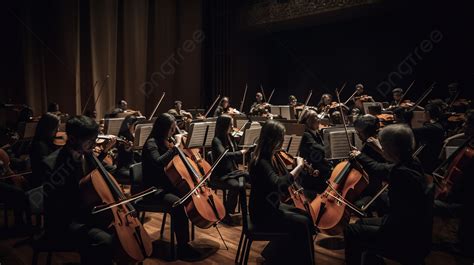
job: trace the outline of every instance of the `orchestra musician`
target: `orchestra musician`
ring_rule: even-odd
[[[139,111],[132,110],[128,108],[128,102],[123,99],[117,103],[117,107],[114,109],[112,111],[108,116],[113,118],[115,117],[119,118],[128,116],[129,115],[143,116],[142,115]]]
[[[354,87],[356,88],[355,94],[352,100],[353,100],[354,104],[354,108],[358,108],[362,114],[363,113],[364,113],[363,103],[366,102],[374,102],[373,98],[366,93],[362,84],[358,84]]]
[[[289,106],[296,107],[298,107],[304,105],[303,103],[298,102],[296,96],[292,95],[290,95],[289,98]]]
[[[460,84],[455,82],[448,85],[448,94],[449,96],[445,99],[445,103],[449,105],[453,103],[459,96],[460,92],[459,85]]]
[[[177,250],[178,258],[185,261],[196,261],[202,259],[201,253],[189,244],[190,240],[189,231],[189,223],[183,204],[173,208],[173,204],[180,199],[178,191],[173,185],[165,172],[165,168],[178,152],[176,148],[169,147],[169,140],[175,135],[176,129],[176,122],[174,117],[166,112],[157,116],[150,134],[143,148],[142,154],[143,182],[144,188],[155,187],[162,189],[160,193],[144,198],[144,201],[154,204],[160,204],[169,207],[174,226],[174,230],[177,241]],[[176,145],[181,145],[181,137],[176,135]]]
[[[265,102],[263,95],[261,92],[257,92],[255,98],[256,100],[257,101],[252,104],[249,114],[251,115],[258,116],[264,116],[270,113],[270,106],[269,104]]]
[[[187,119],[192,120],[193,118],[192,114],[182,109],[182,101],[177,100],[177,101],[174,102],[174,106],[172,109],[168,110],[168,113],[172,115],[176,118],[178,116],[183,117],[183,119]]]
[[[361,153],[359,159],[364,161],[368,159],[381,163],[377,171],[371,171],[372,167],[365,168],[366,171],[369,177],[369,183],[362,193],[360,195],[360,199],[355,202],[355,206],[361,207],[370,201],[370,199],[382,188],[382,181],[389,172],[392,166],[391,164],[388,164],[383,156],[382,148],[378,136],[378,132],[380,128],[379,119],[371,114],[366,114],[358,117],[354,122],[354,127],[359,138],[362,142],[363,146],[360,151]],[[380,200],[376,200],[375,206],[377,211],[383,210],[384,206]]]
[[[115,161],[116,166],[115,175],[117,179],[121,179],[120,183],[126,183],[130,181],[130,171],[129,169],[131,165],[137,162],[135,157],[136,155],[133,149],[133,145],[132,144],[134,140],[135,127],[138,121],[138,117],[134,115],[131,115],[126,117],[122,123],[117,136],[122,140],[117,146],[117,153],[114,163]]]
[[[239,187],[239,178],[243,178],[248,181],[248,172],[243,171],[238,169],[238,163],[241,162],[243,157],[248,150],[246,149],[237,150],[237,146],[231,134],[233,131],[233,122],[232,117],[224,114],[217,118],[215,130],[215,135],[212,141],[212,156],[215,158],[219,157],[227,148],[229,150],[213,172],[211,176],[211,182],[216,183],[221,187],[227,188],[228,192],[225,200],[226,217],[221,221],[228,225],[232,225],[234,224],[230,215],[234,213],[238,201]]]
[[[305,125],[305,129],[300,146],[300,154],[302,158],[310,163],[313,168],[318,169],[320,173],[319,177],[314,177],[304,174],[301,176],[302,180],[301,184],[305,189],[305,191],[315,191],[316,193],[320,193],[326,189],[326,181],[329,177],[331,172],[331,164],[326,160],[324,142],[323,138],[319,130],[320,120],[315,110],[310,109],[305,112],[305,116],[300,121]]]
[[[319,113],[326,112],[328,111],[328,109],[331,105],[333,101],[332,101],[333,99],[331,94],[326,93],[322,95],[320,100],[317,106],[317,109]]]
[[[395,164],[386,178],[390,185],[388,193],[390,204],[387,214],[383,217],[371,218],[362,218],[357,223],[348,225],[344,231],[346,264],[382,264],[375,255],[381,255],[404,264],[419,264],[430,251],[431,247],[432,223],[432,210],[433,196],[424,174],[421,166],[412,156],[415,146],[414,136],[412,131],[408,126],[400,124],[386,126],[381,130],[379,137],[384,157],[390,162]],[[373,170],[380,164],[372,160],[372,163],[364,163],[364,168]],[[350,154],[359,160],[360,152],[354,151]],[[361,263],[364,256],[365,263]]]
[[[45,158],[57,149],[57,146],[55,146],[54,141],[59,125],[60,121],[59,117],[52,113],[48,112],[43,114],[38,123],[33,140],[31,144],[30,153],[30,157],[32,173],[31,176],[28,176],[28,181],[31,188],[35,188],[39,186],[43,183],[44,179],[42,168],[42,162],[44,158]]]
[[[439,216],[443,219],[455,218],[459,218],[455,242],[442,242],[444,246],[448,251],[460,253],[465,256],[472,257],[474,254],[474,230],[472,225],[474,222],[472,213],[474,210],[474,204],[472,198],[472,192],[466,187],[472,187],[474,184],[472,176],[474,176],[474,161],[471,160],[465,161],[460,175],[454,180],[450,191],[447,195],[437,199],[434,202],[434,212],[435,216]],[[450,140],[456,139],[466,143],[474,139],[474,110],[469,110],[466,114],[466,120],[463,126],[464,133]],[[459,166],[450,164],[448,167]],[[443,149],[442,153],[444,157],[445,152]],[[447,143],[450,141],[447,138]]]
[[[68,138],[65,146],[55,151],[43,160],[43,172],[45,179],[43,186],[45,229],[47,238],[68,244],[77,245],[81,258],[81,264],[112,264],[114,246],[116,239],[103,218],[93,218],[91,210],[84,206],[79,181],[87,174],[95,170],[95,165],[89,159],[95,145],[99,127],[95,121],[85,116],[76,116],[69,119],[66,124],[66,131]]]
[[[439,163],[438,156],[440,154],[446,134],[444,129],[440,121],[441,116],[442,112],[439,106],[434,104],[427,104],[425,108],[425,121],[424,125],[420,128],[413,128],[413,130],[417,144],[419,145],[426,144],[426,147],[419,153],[418,157],[420,160],[425,171],[428,172],[432,172],[437,167]]]
[[[214,117],[218,117],[222,115],[223,114],[228,114],[231,110],[230,104],[229,102],[229,98],[227,97],[223,97],[220,101],[218,106],[215,110],[214,113]]]
[[[313,244],[312,234],[314,233],[314,227],[310,217],[304,212],[294,207],[280,202],[282,195],[281,193],[287,190],[293,179],[298,177],[303,169],[304,163],[302,158],[296,158],[296,167],[286,175],[280,175],[277,173],[274,156],[276,152],[280,150],[283,142],[285,130],[284,126],[277,121],[269,120],[263,125],[254,154],[249,166],[249,171],[251,183],[251,192],[249,202],[249,212],[252,222],[257,226],[270,232],[281,232],[289,234],[288,238],[270,241],[261,254],[265,259],[265,264],[314,264],[314,254],[310,246]]]

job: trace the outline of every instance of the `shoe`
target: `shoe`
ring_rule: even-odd
[[[221,221],[221,223],[222,223],[228,226],[233,226],[237,225],[234,221],[232,217],[230,215],[226,215]]]
[[[183,261],[192,262],[199,261],[204,259],[204,257],[201,252],[200,252],[189,244],[185,244],[187,245],[179,246],[178,245],[178,250],[177,255],[178,253],[178,259],[182,260]]]

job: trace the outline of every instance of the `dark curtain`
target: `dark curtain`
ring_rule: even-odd
[[[65,1],[55,0],[41,1],[25,0],[9,4],[2,14],[8,26],[16,29],[5,32],[11,35],[16,31],[18,36],[6,36],[11,42],[6,46],[22,46],[16,57],[12,56],[8,60],[17,60],[16,79],[10,78],[13,84],[2,91],[2,101],[25,102],[32,107],[36,115],[46,112],[47,102],[58,102],[63,113],[80,114],[90,96],[88,108],[92,108],[98,97],[96,108],[99,118],[112,109],[118,100],[123,98],[127,100],[130,108],[139,110],[146,115],[150,115],[163,91],[167,94],[158,111],[166,111],[174,100],[181,99],[186,107],[201,107],[201,48],[206,37],[201,28],[201,1],[189,0],[74,0]]]

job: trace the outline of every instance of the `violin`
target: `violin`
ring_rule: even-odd
[[[31,171],[25,172],[18,174],[13,171],[10,167],[10,158],[6,151],[4,149],[0,148],[0,160],[3,164],[3,170],[4,174],[0,176],[0,180],[6,180],[16,187],[23,189],[27,186],[27,181],[24,177],[24,175],[31,174]]]
[[[53,140],[53,144],[59,147],[64,146],[66,144],[67,140],[67,136],[66,132],[58,131],[55,135]]]
[[[207,174],[211,169],[210,165],[201,158],[199,165],[196,161],[198,157],[192,158],[185,154],[181,147],[176,146],[173,138],[169,138],[165,144],[170,148],[176,149],[178,154],[173,158],[165,168],[165,172],[174,187],[179,191],[179,195],[186,199],[182,203],[188,217],[195,226],[202,228],[208,228],[218,223],[224,218],[226,213],[224,205],[218,196],[208,187],[203,182],[203,176]],[[187,197],[190,193],[191,195]]]
[[[276,153],[278,156],[286,166],[294,166],[296,163],[296,159],[292,155],[285,151],[283,150],[281,150]],[[314,177],[318,177],[320,174],[319,170],[315,169],[305,160],[304,163],[304,171],[310,175]]]
[[[311,206],[311,204],[304,194],[304,189],[297,181],[293,180],[292,184],[288,188],[289,195],[293,202],[296,208],[300,209],[307,212],[310,217],[311,216],[313,223],[316,217],[314,210]],[[288,165],[294,165],[295,160],[292,156],[290,162],[290,155],[283,151],[279,151],[275,153],[274,158],[277,169],[281,175],[288,175]]]
[[[432,173],[436,184],[437,184],[437,188],[435,192],[435,199],[441,200],[445,200],[450,194],[452,189],[456,182],[458,182],[464,177],[472,177],[464,174],[465,168],[469,166],[470,163],[472,163],[474,155],[474,141],[472,137],[471,137],[452,154]]]
[[[135,209],[131,203],[123,203],[110,208],[112,219],[106,221],[110,221],[110,226],[114,227],[115,231],[120,243],[120,257],[125,256],[129,261],[139,262],[150,256],[152,252],[152,242],[150,237],[139,220]],[[82,201],[88,209],[95,206],[104,204],[113,204],[117,202],[126,200],[126,198],[117,182],[111,174],[106,170],[102,164],[94,154],[92,153],[86,155],[94,163],[97,168],[82,178],[79,182],[81,193]]]

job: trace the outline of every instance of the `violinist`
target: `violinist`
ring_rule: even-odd
[[[441,109],[438,105],[432,104],[428,104],[425,108],[425,121],[424,125],[420,128],[414,128],[413,130],[417,144],[419,145],[426,144],[426,147],[422,150],[418,156],[426,172],[432,172],[437,167],[439,163],[438,156],[442,148],[445,137],[445,131],[440,121],[442,113]]]
[[[387,126],[381,130],[379,137],[383,152],[383,156],[394,165],[386,177],[390,185],[388,193],[390,204],[387,214],[380,218],[362,218],[357,223],[348,225],[344,232],[346,265],[361,264],[363,255],[366,264],[382,264],[375,255],[380,255],[394,260],[403,264],[419,264],[430,251],[431,247],[432,223],[432,208],[433,198],[428,185],[421,166],[417,161],[412,159],[415,144],[413,132],[408,126],[399,124]],[[364,163],[364,168],[368,170],[379,163],[373,161],[369,163]],[[353,151],[351,155],[361,162],[359,151]]]
[[[450,105],[454,103],[459,96],[460,92],[459,85],[460,84],[455,82],[448,85],[448,96],[445,100],[446,105]]]
[[[175,117],[177,117],[178,116],[184,118],[182,119],[187,119],[192,120],[193,118],[192,114],[189,112],[183,110],[182,107],[182,101],[178,101],[180,100],[174,102],[174,107],[167,112]]]
[[[276,121],[270,120],[265,123],[262,128],[255,152],[249,166],[250,168],[249,173],[252,186],[249,202],[249,210],[250,218],[254,224],[262,229],[266,229],[270,232],[283,232],[289,234],[288,238],[270,241],[261,254],[265,259],[265,264],[314,264],[314,254],[310,246],[313,244],[312,235],[314,232],[314,227],[310,217],[304,211],[280,202],[282,196],[281,192],[286,191],[294,178],[298,178],[304,166],[303,158],[296,158],[296,167],[286,175],[278,175],[274,157],[276,152],[280,150],[284,139],[285,129],[283,125]]]
[[[54,114],[47,112],[41,118],[38,123],[33,140],[31,144],[30,155],[32,173],[29,179],[29,184],[31,188],[35,188],[41,185],[44,180],[44,176],[42,170],[42,163],[43,159],[49,155],[57,149],[57,146],[54,145],[54,141],[59,125],[60,121],[59,117]]]
[[[297,101],[297,99],[294,95],[290,95],[289,98],[289,106],[294,107],[299,107],[305,104],[302,103]]]
[[[364,109],[363,104],[365,102],[374,102],[373,98],[366,93],[362,84],[357,84],[355,87],[356,89],[354,97],[353,96],[354,107],[359,109],[361,113],[364,113]]]
[[[234,225],[230,214],[233,214],[238,201],[239,187],[239,179],[241,178],[248,179],[248,172],[238,170],[237,164],[242,161],[242,159],[248,149],[237,150],[237,146],[231,134],[233,132],[232,117],[226,115],[222,115],[217,118],[215,130],[215,135],[212,141],[212,154],[214,158],[219,157],[227,148],[229,150],[218,165],[211,176],[211,182],[217,183],[222,186],[228,189],[227,197],[225,201],[226,216],[222,221],[229,225]]]
[[[218,106],[215,110],[214,115],[214,117],[218,117],[229,112],[231,108],[230,109],[229,98],[227,97],[223,97],[220,101]]]
[[[320,100],[317,106],[317,109],[319,113],[326,112],[324,113],[328,113],[328,110],[331,105],[333,101],[333,98],[331,94],[326,93],[322,95]]]
[[[125,117],[129,115],[133,115],[142,116],[142,114],[138,111],[128,109],[128,102],[123,99],[117,103],[117,107],[114,109],[112,111],[108,116],[113,118],[116,117],[120,118],[121,117]]]
[[[250,114],[256,116],[263,116],[267,115],[270,111],[270,105],[267,103],[266,103],[262,93],[261,92],[257,92],[255,98],[256,100],[252,105],[250,109]]]
[[[96,166],[91,160],[91,154],[95,145],[99,127],[96,122],[86,116],[76,116],[69,119],[66,124],[67,141],[65,145],[48,156],[43,161],[43,173],[45,177],[43,185],[44,210],[46,237],[52,240],[66,244],[72,244],[78,248],[81,256],[81,264],[112,264],[115,240],[113,233],[108,228],[109,223],[102,218],[92,216],[89,207],[84,206],[85,198],[81,191],[79,183],[83,177],[94,170]]]
[[[144,199],[148,202],[168,206],[174,223],[175,231],[178,247],[177,251],[179,259],[186,261],[196,261],[202,259],[201,254],[189,244],[190,239],[189,234],[189,222],[183,205],[173,208],[173,204],[180,199],[178,191],[173,185],[165,172],[165,168],[172,160],[177,153],[177,149],[170,146],[170,141],[175,134],[176,130],[176,122],[174,117],[166,112],[157,116],[151,132],[143,148],[142,155],[143,179],[144,188],[148,188],[154,186],[163,190],[163,191],[153,196],[150,196]],[[176,137],[176,145],[181,145],[181,137]]]
[[[132,164],[136,163],[135,153],[132,144],[134,140],[135,125],[136,125],[138,121],[138,117],[134,115],[131,115],[126,117],[122,123],[117,136],[120,140],[117,145],[117,153],[115,161],[116,167],[115,175],[118,178],[125,180],[125,182],[129,182],[130,176],[129,169]]]
[[[301,175],[302,181],[301,185],[307,190],[314,191],[319,194],[326,189],[326,183],[331,171],[331,164],[326,160],[324,142],[323,138],[319,131],[320,120],[315,110],[310,109],[306,111],[304,117],[300,120],[305,126],[305,130],[302,139],[299,152],[302,158],[309,162],[313,168],[318,169],[320,173],[320,177],[313,177],[305,174]]]

